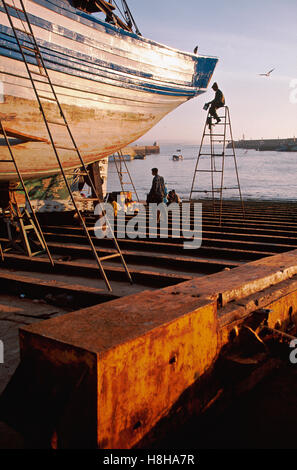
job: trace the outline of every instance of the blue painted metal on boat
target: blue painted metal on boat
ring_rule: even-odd
[[[217,58],[198,57],[198,61],[196,65],[196,72],[194,76],[193,85],[194,87],[201,88],[207,88],[208,82],[212,75],[214,69],[218,60]]]

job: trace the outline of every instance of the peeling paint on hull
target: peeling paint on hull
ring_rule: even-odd
[[[181,52],[116,28],[87,14],[83,14],[60,0],[33,0],[25,3],[36,37],[58,97],[77,143],[86,164],[96,161],[109,155],[141,137],[168,113],[189,99],[205,91],[217,62],[216,58],[197,56]],[[41,138],[48,139],[48,135],[14,37],[0,1],[0,83],[1,87],[0,118],[6,127]],[[16,139],[11,142],[24,179],[29,179],[58,173],[58,165],[50,144],[46,142],[21,142]],[[59,153],[66,169],[76,168],[79,163],[75,152],[63,150]],[[14,176],[11,163],[0,163],[0,181],[13,180]],[[54,130],[55,142],[59,145],[69,146],[61,127]],[[45,106],[48,119],[57,120],[56,106],[46,100]],[[42,94],[49,97],[48,88],[41,77],[36,84]],[[0,159],[9,159],[9,152],[0,138]],[[38,70],[34,54],[27,52],[31,70]],[[26,45],[27,39],[24,35],[20,40]],[[20,22],[15,18],[16,25]]]

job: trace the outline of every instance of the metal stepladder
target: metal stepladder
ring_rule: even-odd
[[[32,205],[30,198],[17,162],[15,158],[5,129],[1,120],[0,123],[0,132],[4,137],[6,145],[9,151],[10,157],[9,161],[6,159],[2,162],[9,162],[13,164],[27,202],[30,208],[32,217],[25,206],[22,210],[16,200],[15,195],[16,188],[7,190],[13,194],[13,201],[10,197],[9,205],[9,209],[6,211],[2,209],[2,216],[6,225],[9,242],[8,246],[4,249],[0,248],[1,260],[4,261],[4,252],[6,252],[13,248],[19,249],[15,239],[12,233],[12,228],[14,225],[17,229],[21,238],[22,243],[27,256],[32,257],[42,253],[46,252],[52,267],[54,264],[38,220]],[[28,233],[33,231],[42,249],[32,253]]]
[[[121,150],[118,152],[118,156],[114,155],[114,160],[116,168],[117,173],[119,177],[120,184],[122,189],[122,191],[127,191],[126,186],[130,185],[133,189],[132,193],[134,193],[138,202],[139,202],[139,198],[133,181],[124,157]],[[124,181],[124,174],[126,174],[128,179],[128,181]]]
[[[78,217],[99,268],[102,277],[109,291],[113,291],[105,272],[102,262],[109,259],[119,257],[129,280],[132,284],[132,279],[124,258],[107,217],[105,216],[107,226],[113,240],[116,252],[110,255],[99,257],[89,232],[94,227],[87,227],[77,204],[66,176],[62,161],[60,157],[60,150],[66,150],[74,152],[77,156],[78,162],[77,166],[82,167],[84,174],[87,178],[100,207],[104,214],[104,209],[99,198],[80,151],[77,146],[58,98],[37,42],[27,13],[22,0],[18,0],[20,8],[10,4],[3,0],[3,4],[11,27],[15,37],[38,103],[54,154],[76,213]],[[71,146],[56,144],[54,139],[56,126],[65,130],[65,138],[69,141]],[[58,121],[48,120],[44,104],[50,102],[56,109]],[[39,72],[35,71],[30,68],[31,63],[27,59],[28,52],[33,52],[36,60],[36,64],[39,68]],[[48,91],[39,93],[38,84],[48,85]],[[21,23],[23,28],[15,27],[14,20],[14,14]],[[24,35],[26,39],[21,39],[20,34]],[[13,14],[9,13],[12,9]],[[33,78],[36,74],[37,78]]]
[[[214,215],[216,215],[216,199],[215,195],[219,194],[219,224],[222,225],[223,193],[224,190],[238,190],[243,218],[245,217],[245,210],[240,186],[239,177],[232,131],[229,108],[225,106],[223,106],[224,113],[219,117],[221,122],[214,124],[211,116],[208,111],[202,138],[196,163],[193,177],[189,200],[192,201],[194,193],[206,194],[211,193]],[[235,171],[237,184],[232,187],[224,187],[225,167],[225,157],[232,157]],[[210,181],[211,189],[194,189],[198,179],[198,172],[201,175],[210,175]],[[201,163],[206,161],[210,164],[208,168],[201,168]],[[220,126],[221,131],[214,132],[214,126]],[[200,157],[211,157],[205,159]]]

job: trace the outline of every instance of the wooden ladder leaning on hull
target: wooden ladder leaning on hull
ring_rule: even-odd
[[[132,279],[111,226],[105,214],[106,224],[115,246],[116,253],[103,257],[99,257],[89,232],[94,227],[87,227],[72,193],[71,188],[67,179],[59,153],[60,150],[65,150],[72,151],[77,154],[78,164],[83,170],[83,174],[88,178],[89,184],[95,194],[102,213],[104,213],[104,208],[102,205],[94,184],[73,136],[51,80],[38,45],[27,13],[22,0],[18,0],[20,8],[8,3],[3,0],[3,4],[11,27],[13,31],[25,65],[47,130],[48,136],[56,158],[68,192],[78,217],[96,261],[103,279],[109,291],[113,291],[105,272],[102,262],[111,258],[119,257],[129,281],[132,283]],[[54,141],[54,127],[64,128],[66,137],[70,138],[71,146],[56,145]],[[47,119],[44,104],[48,100],[56,105],[58,118],[61,121],[51,121]],[[51,95],[50,97],[40,94],[36,86],[34,75],[42,76],[45,84],[49,86],[49,90],[47,93]],[[37,64],[39,68],[39,73],[30,69],[26,56],[26,51],[33,52],[35,56]],[[11,9],[15,11],[24,29],[16,28],[9,10]],[[19,37],[19,33],[24,34],[29,45],[23,45]]]

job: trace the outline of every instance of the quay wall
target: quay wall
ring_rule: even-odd
[[[289,150],[293,146],[297,146],[297,140],[294,138],[288,138],[284,139],[264,139],[248,140],[244,140],[234,141],[235,148],[251,149],[260,150],[277,150],[284,147],[288,146]],[[228,142],[227,148],[231,148],[232,144]]]
[[[133,158],[136,156],[144,156],[152,154],[159,154],[160,152],[160,148],[158,145],[146,146],[134,145],[132,146],[128,146],[121,149],[123,155],[131,155],[129,156]]]

